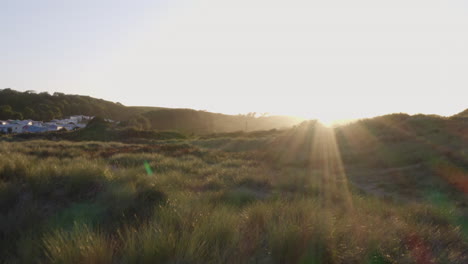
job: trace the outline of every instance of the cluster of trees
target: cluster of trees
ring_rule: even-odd
[[[10,89],[2,89],[0,93],[0,119],[29,119],[47,121],[73,115],[99,116],[105,118],[121,121],[122,126],[145,130],[173,130],[191,133],[206,133],[263,130],[293,126],[303,120],[284,116],[267,116],[263,114],[250,113],[245,115],[228,115],[190,109],[176,109],[153,107],[127,107],[119,103],[115,103],[87,96],[73,95],[68,95],[61,93],[50,94],[46,92],[38,93],[31,91],[21,92]]]
[[[0,105],[0,120],[7,119],[23,119],[23,114],[20,112],[18,112],[14,111],[10,105]]]
[[[108,118],[117,119],[128,118],[126,109],[123,105],[93,98],[88,96],[70,95],[66,95],[62,93],[53,93],[52,95],[46,92],[38,93],[31,91],[20,92],[10,89],[2,89],[0,92],[0,119],[29,119],[46,121],[72,115],[77,115],[104,116]]]

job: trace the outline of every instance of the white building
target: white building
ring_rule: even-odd
[[[52,124],[47,126],[49,132],[50,131],[57,131],[63,128],[64,127],[56,124]]]
[[[94,118],[95,117],[89,116],[80,115],[76,115],[74,116],[70,116],[69,119],[71,122],[77,123],[81,122],[88,121]]]
[[[6,126],[10,128],[11,128],[11,132],[14,133],[21,133],[23,132],[23,128],[25,125],[26,124],[17,123],[13,123]]]
[[[0,133],[33,133],[49,131],[57,131],[63,129],[69,130],[73,130],[86,127],[88,121],[95,117],[80,115],[76,115],[66,119],[55,119],[49,122],[36,121],[30,120],[16,120],[0,121]],[[112,120],[108,120],[112,122]]]

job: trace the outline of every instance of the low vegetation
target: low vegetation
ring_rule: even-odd
[[[234,133],[152,140],[146,138],[144,142],[42,140],[6,139],[0,142],[0,262],[9,263],[468,263],[468,234],[466,152],[467,145],[459,126],[454,130],[461,134],[441,135],[453,128],[450,120],[443,120],[437,125],[439,132],[408,119],[384,118],[359,122],[336,130],[325,128],[315,122],[306,123],[289,130],[278,130],[250,133]],[[380,121],[396,130],[392,134],[377,130],[386,128]]]

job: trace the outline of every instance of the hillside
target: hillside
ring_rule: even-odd
[[[46,140],[0,140],[0,263],[9,263],[317,263],[343,264],[354,263],[468,263],[468,154],[467,124],[462,120],[433,116],[394,114],[360,121],[336,128],[328,128],[315,121],[308,121],[289,129],[250,132],[224,133],[185,137],[179,134],[148,134],[142,130],[127,130],[142,135],[108,136],[109,124],[93,121],[86,129],[70,132],[69,136],[79,136],[80,141],[58,140],[58,135]],[[115,142],[132,136],[141,140],[133,142]]]
[[[139,129],[176,130],[187,133],[207,133],[264,130],[289,127],[299,123],[301,119],[283,116],[256,117],[252,114],[244,115],[228,115],[190,109],[176,109],[156,107],[130,107],[117,103],[80,95],[68,95],[61,93],[55,93],[51,95],[47,93],[21,92],[10,89],[1,89],[0,94],[0,120],[7,119],[29,119],[46,121],[72,115],[81,115],[96,116],[121,121],[123,126],[132,127]]]
[[[381,197],[416,201],[429,199],[433,194],[444,193],[449,198],[462,205],[467,202],[466,197],[468,190],[468,122],[459,119],[428,115],[391,114],[362,120],[346,125],[341,126],[327,132],[319,123],[311,121],[300,125],[277,136],[265,145],[265,157],[278,166],[310,167],[317,168],[317,164],[332,157],[338,165],[341,174],[346,176],[357,188]],[[329,141],[328,146],[320,146],[323,141]]]
[[[467,109],[463,111],[453,116],[453,117],[458,118],[468,118],[468,109]]]

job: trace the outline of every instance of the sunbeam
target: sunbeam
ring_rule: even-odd
[[[348,188],[348,183],[340,152],[337,143],[334,129],[318,125],[314,129],[314,138],[310,155],[311,163],[311,169],[319,171],[320,179],[318,179],[320,187],[322,200],[325,206],[330,203],[341,201],[347,209],[352,209],[352,202],[350,192]]]

